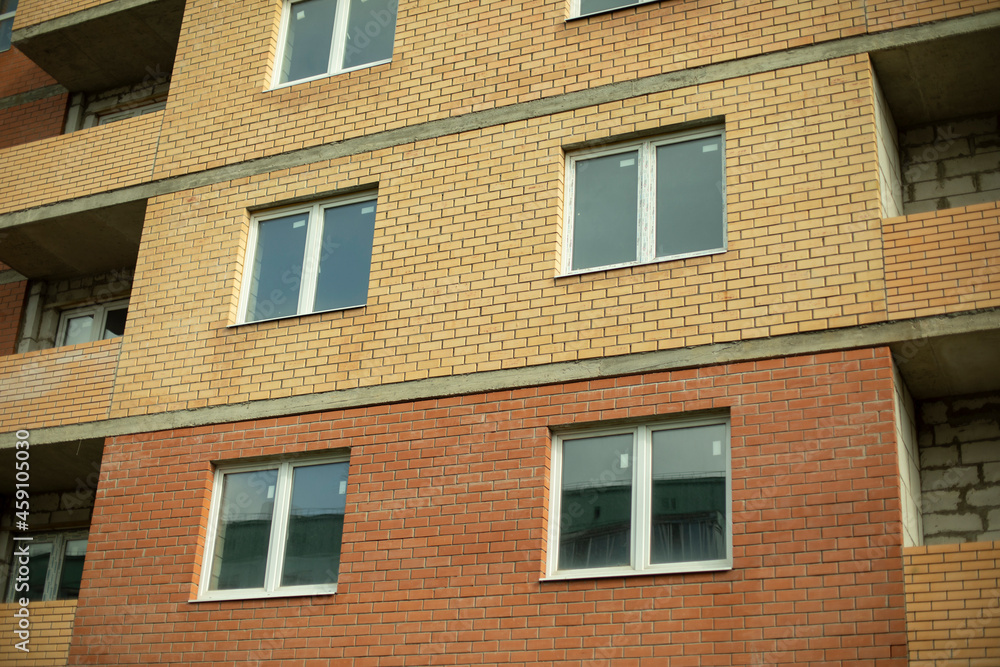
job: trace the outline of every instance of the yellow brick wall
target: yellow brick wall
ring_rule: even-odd
[[[157,198],[150,202],[111,414],[118,416],[311,393],[319,391],[856,325],[886,319],[870,75],[866,57],[852,58],[654,95],[274,173]],[[729,250],[724,254],[559,278],[564,145],[714,117],[725,118]],[[248,220],[247,209],[364,184],[378,184],[378,214],[367,308],[233,327]]]
[[[952,545],[904,548],[904,569],[908,648],[911,667],[974,667],[1000,664],[1000,542],[980,542]]]
[[[21,0],[18,5],[14,28],[18,29],[34,25],[49,20],[115,1],[116,0]]]
[[[1000,204],[992,203],[889,219],[885,221],[886,279],[889,312],[892,319],[912,318],[1000,306]]]
[[[69,646],[77,605],[77,600],[66,600],[47,602],[34,602],[29,605],[30,623],[29,652],[25,653],[14,647],[21,640],[15,633],[16,628],[13,615],[20,607],[15,604],[0,604],[0,664],[21,667],[43,667],[67,665]]]
[[[0,150],[0,161],[4,175],[0,182],[0,213],[15,211],[111,190],[148,181],[151,175],[163,112],[158,112]]]
[[[48,426],[95,421],[107,416],[120,342],[120,338],[97,342],[0,357],[0,429],[4,432]]]

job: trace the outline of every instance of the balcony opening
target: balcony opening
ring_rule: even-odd
[[[0,248],[0,260],[27,279],[27,294],[20,311],[21,321],[15,349],[18,353],[95,341],[123,335],[146,204],[143,200],[35,221],[6,228],[5,242]]]
[[[165,107],[171,73],[176,54],[185,0],[115,0],[97,6],[16,30],[12,36],[12,44],[71,93],[65,131],[70,132],[160,110]]]
[[[890,217],[958,207],[1000,200],[1000,70],[993,65],[1000,57],[1000,29],[991,29],[959,36],[912,44],[870,54],[877,78],[879,157],[883,216]]]

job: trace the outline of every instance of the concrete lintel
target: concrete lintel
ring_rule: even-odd
[[[902,46],[942,37],[959,35],[1000,26],[1000,10],[874,34],[864,35],[685,70],[656,75],[637,80],[608,84],[591,89],[427,122],[216,168],[15,212],[0,214],[0,229],[130,201],[179,192],[239,179],[408,144],[581,109],[682,88]],[[156,0],[130,0],[140,4]]]
[[[28,279],[26,277],[15,270],[11,269],[0,271],[0,285],[23,281]]]
[[[420,380],[286,398],[114,419],[91,423],[33,429],[29,422],[20,427],[30,431],[32,444],[45,444],[212,425],[326,411],[516,389],[555,384],[773,358],[797,356],[842,350],[887,346],[925,338],[1000,329],[1000,309],[947,316],[939,316],[871,325],[636,354]],[[0,434],[0,450],[14,446],[14,433]]]
[[[66,88],[58,83],[52,85],[30,91],[0,98],[0,110],[10,108],[21,105],[64,94],[68,92]]]

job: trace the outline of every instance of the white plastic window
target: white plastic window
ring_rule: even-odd
[[[128,300],[104,303],[65,311],[60,315],[60,322],[57,334],[57,346],[72,345],[122,336],[127,318]]]
[[[568,274],[722,252],[726,249],[725,179],[724,174],[724,139],[721,129],[678,134],[642,142],[571,154],[567,159],[566,249],[563,271]]]
[[[285,208],[255,216],[252,221],[240,306],[240,322],[254,322],[319,312],[365,306],[367,300],[377,200],[370,194],[362,196]]]
[[[232,599],[279,596],[329,594],[336,593],[345,513],[348,465],[346,456],[321,459],[239,466],[219,467],[215,476],[208,542],[203,568],[199,599]]]
[[[273,83],[275,87],[300,81],[304,81],[391,61],[393,48],[398,0],[290,0],[285,3],[276,71]]]
[[[555,439],[548,569],[550,579],[727,569],[732,567],[731,483],[728,424],[726,419],[681,420],[619,428],[583,431],[561,435]]]

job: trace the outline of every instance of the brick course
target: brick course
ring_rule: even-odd
[[[886,282],[888,305],[891,319],[903,319],[1000,306],[1000,210],[996,203],[992,203],[890,219],[885,222]]]
[[[0,336],[0,356],[13,354],[16,350],[17,340],[27,284],[27,280],[12,283],[0,284]]]
[[[910,667],[973,667],[1000,664],[1000,542],[979,542],[975,543],[906,548],[904,552],[907,627]]]
[[[48,602],[33,602],[29,605],[31,626],[30,631],[29,652],[21,652],[14,645],[22,640],[14,634],[15,626],[10,620],[19,608],[18,604],[0,604],[0,614],[5,619],[0,625],[0,663],[22,667],[57,667],[66,665],[74,618],[77,606],[77,600],[64,600]]]
[[[120,343],[120,339],[110,339],[96,342],[14,355],[0,359],[0,384],[3,388],[0,405],[0,429],[11,432],[23,428],[38,428],[73,423],[93,422],[107,417]]]
[[[874,112],[868,59],[853,58],[650,96],[258,176],[154,198],[149,203],[112,415],[121,416],[281,397],[369,385],[809,331],[885,320],[879,204],[875,179]],[[729,251],[723,254],[559,278],[565,145],[725,116]],[[368,305],[364,308],[235,327],[240,274],[249,223],[247,209],[367,184],[378,187],[378,208]],[[820,104],[804,117],[802,94]]]
[[[900,518],[894,434],[892,366],[888,349],[809,356],[348,410],[113,438],[105,449],[70,664],[220,663],[378,665],[511,664],[629,664],[669,659],[671,665],[792,664],[905,665]],[[546,544],[550,427],[620,419],[673,415],[707,410],[728,411],[732,430],[734,569],[723,572],[541,582]],[[350,472],[339,592],[335,596],[193,603],[207,528],[213,462],[350,448]]]

